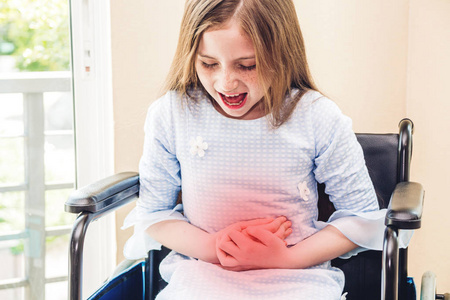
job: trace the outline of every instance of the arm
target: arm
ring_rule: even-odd
[[[246,230],[252,238],[247,237],[242,233],[235,231],[229,234],[229,240],[224,239],[218,243],[217,249],[217,255],[222,265],[226,269],[236,271],[267,268],[300,269],[307,268],[327,261],[335,258],[357,247],[357,245],[352,242],[343,235],[339,230],[332,226],[328,226],[315,234],[295,245],[291,247],[287,247],[280,239],[276,239],[266,231],[260,228],[250,227]]]
[[[352,242],[343,234],[333,226],[328,225],[324,228],[315,234],[292,247],[288,249],[286,258],[284,260],[284,268],[307,268],[330,260],[340,256],[354,249],[358,246]]]
[[[146,231],[151,237],[163,245],[182,254],[202,260],[206,262],[215,263],[219,263],[215,251],[215,240],[214,236],[184,221],[176,220],[168,220],[151,225]]]
[[[208,262],[217,264],[220,263],[216,254],[216,241],[227,236],[231,232],[246,232],[247,228],[253,228],[262,230],[275,239],[281,242],[284,246],[286,245],[284,240],[292,231],[291,227],[291,222],[287,221],[285,217],[280,217],[275,219],[269,218],[238,222],[229,226],[218,232],[213,234],[208,233],[193,225],[184,221],[176,220],[170,220],[164,221],[154,224],[148,228],[146,232],[154,239],[165,246],[182,254]],[[251,239],[248,234],[246,237]]]

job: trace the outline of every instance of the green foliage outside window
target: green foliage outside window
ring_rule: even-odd
[[[16,68],[21,71],[65,71],[70,69],[70,45],[68,45],[69,38],[68,5],[68,0],[0,0],[0,55],[10,55],[14,57],[16,62]]]

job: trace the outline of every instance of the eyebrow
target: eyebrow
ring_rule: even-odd
[[[250,56],[248,57],[242,57],[235,60],[235,61],[246,60],[255,59],[255,56]],[[200,53],[197,55],[203,58],[207,58],[210,59],[217,60],[216,58],[206,55]]]

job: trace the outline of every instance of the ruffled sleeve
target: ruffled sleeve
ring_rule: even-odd
[[[160,249],[162,245],[148,236],[145,231],[148,227],[156,223],[167,220],[187,220],[182,213],[182,205],[176,205],[177,198],[181,187],[180,165],[175,153],[175,147],[172,118],[171,101],[170,94],[166,94],[151,105],[148,111],[144,129],[145,133],[144,148],[142,157],[139,164],[140,182],[140,194],[135,208],[129,213],[124,222],[123,229],[134,226],[134,234],[126,243],[124,249],[124,256],[129,259],[138,259],[146,256],[148,251],[152,249]]]
[[[385,209],[380,210],[374,188],[367,170],[362,149],[353,132],[351,119],[343,115],[335,103],[326,98],[321,98],[311,105],[313,127],[315,139],[315,167],[314,172],[316,180],[320,183],[325,183],[325,191],[329,196],[336,209],[327,222],[315,222],[316,228],[321,229],[328,225],[332,225],[341,231],[346,237],[360,247],[342,256],[342,258],[347,258],[367,249],[382,250],[385,225],[384,221],[386,213]],[[402,231],[400,235],[400,247],[406,247],[413,233]]]

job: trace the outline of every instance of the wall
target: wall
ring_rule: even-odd
[[[149,104],[159,96],[162,83],[168,71],[175,49],[185,0],[157,1],[138,0],[134,1],[114,0],[111,4],[113,87],[115,132],[115,171],[138,171],[138,164],[141,155],[144,135],[143,126]],[[117,261],[123,260],[122,250],[124,242],[132,233],[132,229],[122,231],[118,228],[117,233],[118,246]],[[131,204],[117,212],[117,227],[120,228],[124,218],[133,205]]]
[[[450,127],[446,114],[450,109],[448,98],[450,59],[450,2],[445,0],[401,0],[397,1],[383,0],[371,1],[367,0],[319,1],[294,0],[306,43],[307,53],[314,78],[323,92],[336,101],[343,111],[353,119],[355,132],[396,132],[398,121],[404,117],[412,117],[415,126],[412,180],[422,182],[426,190],[425,214],[422,228],[414,235],[410,252],[410,272],[419,283],[421,274],[429,269],[434,270],[438,277],[438,286],[440,291],[450,291],[450,260],[446,259],[450,248],[450,241],[445,216],[450,209],[450,204],[445,198],[443,187],[450,186],[450,177],[445,174],[444,166],[450,167],[450,159],[446,153],[450,147],[449,137]],[[147,107],[159,94],[159,88],[166,74],[175,49],[184,0],[160,1],[137,0],[132,2],[115,0],[111,1],[112,29],[114,102],[115,107],[116,171],[137,170],[143,141],[143,124]],[[118,232],[118,260],[123,259],[120,250],[124,241],[132,232]],[[119,226],[130,207],[117,212],[117,222]]]
[[[448,217],[450,210],[450,203],[446,196],[446,187],[450,187],[450,177],[448,173],[450,162],[449,152],[450,146],[450,95],[450,1],[440,0],[410,0],[407,94],[407,113],[415,121],[414,148],[412,171],[412,180],[421,182],[426,190],[424,214],[422,230],[417,231],[413,239],[410,254],[415,263],[410,265],[411,272],[416,276],[428,270],[434,270],[438,277],[438,291],[450,292],[450,262],[449,258],[450,248],[450,225]]]
[[[358,132],[396,132],[398,121],[405,116],[407,45],[408,11],[408,2],[383,0],[371,1],[316,1],[296,0],[295,2],[304,37],[311,70],[320,89],[339,104],[342,110],[354,120],[354,130]]]

